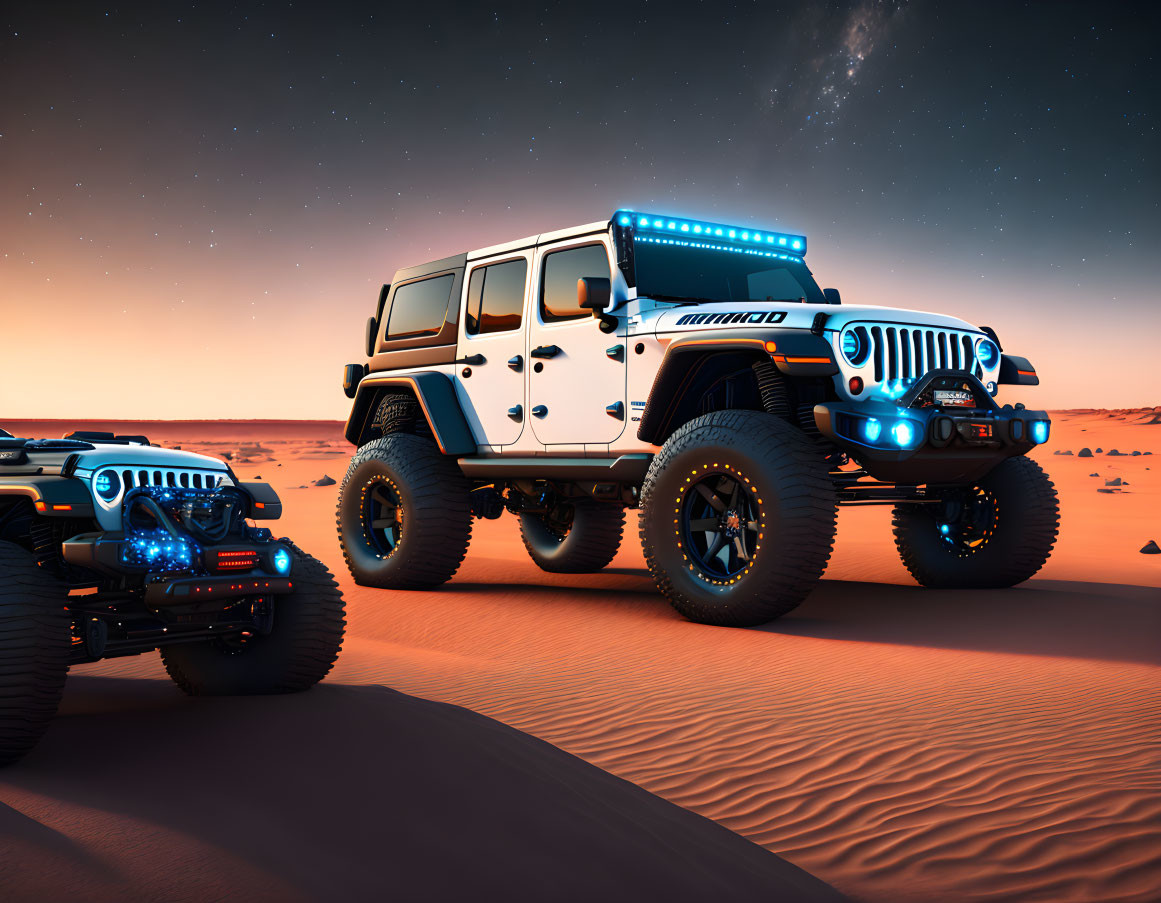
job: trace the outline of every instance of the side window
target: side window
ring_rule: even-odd
[[[577,305],[577,281],[583,277],[611,277],[607,252],[603,244],[593,244],[550,253],[544,257],[540,302],[541,316],[545,322],[554,322],[592,316],[592,312]]]
[[[453,273],[409,283],[398,287],[395,291],[388,320],[387,337],[391,339],[438,333],[444,322],[454,279]]]
[[[480,268],[473,271],[469,284],[468,304],[465,327],[468,334],[483,334],[515,330],[520,327],[523,306],[527,268],[527,260],[519,259]]]

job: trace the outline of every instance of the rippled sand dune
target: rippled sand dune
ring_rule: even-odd
[[[468,558],[454,582],[436,593],[391,593],[354,587],[346,578],[332,531],[336,487],[295,489],[327,473],[340,479],[347,450],[316,435],[215,436],[213,442],[261,442],[273,460],[237,466],[244,478],[260,473],[281,489],[289,512],[282,528],[344,575],[350,610],[350,637],[327,689],[279,705],[301,705],[307,724],[324,714],[341,689],[384,685],[415,696],[461,705],[533,735],[760,844],[856,899],[874,901],[1013,900],[1156,901],[1161,881],[1161,559],[1137,551],[1150,538],[1161,540],[1161,427],[1150,412],[1065,412],[1055,418],[1053,443],[1037,455],[1061,488],[1064,519],[1058,551],[1039,579],[1006,591],[927,591],[914,586],[893,555],[885,510],[843,511],[836,555],[821,587],[793,615],[758,630],[712,628],[684,622],[655,594],[632,536],[606,573],[581,578],[542,574],[526,558],[511,520],[478,523]],[[142,690],[170,700],[154,658],[89,665],[77,674],[139,679]],[[65,804],[46,793],[37,812],[55,813]],[[1095,491],[1117,475],[1126,485],[1115,494]],[[1091,459],[1074,454],[1084,446],[1103,449]],[[132,709],[119,689],[111,706]],[[158,724],[168,739],[180,722]]]

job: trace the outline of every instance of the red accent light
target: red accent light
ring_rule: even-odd
[[[259,565],[259,556],[257,552],[252,550],[221,550],[216,553],[217,557],[216,562],[218,570],[251,570]]]
[[[858,376],[853,376],[849,381],[849,390],[852,395],[858,395],[863,391],[864,385],[863,379]]]

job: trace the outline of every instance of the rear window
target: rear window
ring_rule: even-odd
[[[520,328],[527,271],[527,260],[519,259],[479,268],[473,271],[470,279],[465,326],[467,334],[482,334],[514,330]]]
[[[388,321],[387,337],[393,339],[439,333],[445,319],[455,274],[449,274],[405,284],[395,290]]]
[[[582,277],[611,277],[607,252],[603,244],[592,244],[550,253],[544,257],[541,293],[541,314],[545,323],[592,316],[592,311],[579,307],[577,301],[577,282]]]

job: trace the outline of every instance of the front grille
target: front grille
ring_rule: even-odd
[[[221,472],[207,472],[178,468],[126,469],[120,471],[125,490],[143,486],[156,486],[178,488],[213,489],[224,483],[229,484],[228,476]]]
[[[977,334],[963,331],[878,324],[864,326],[870,337],[875,383],[906,379],[915,379],[934,369],[951,369],[968,370],[978,377],[982,377],[983,371],[975,357],[974,346]]]

